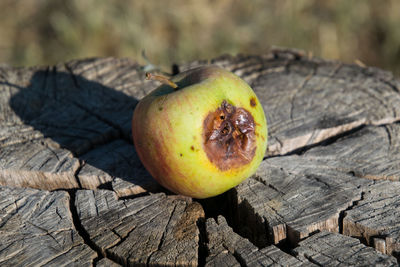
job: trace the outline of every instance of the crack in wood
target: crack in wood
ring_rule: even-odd
[[[234,256],[237,261],[240,265],[242,267],[246,267],[248,266],[245,261],[237,251],[235,250],[232,255]]]
[[[245,236],[251,240],[247,244],[254,245],[261,251],[268,244],[273,243],[273,231],[282,231],[285,236],[277,245],[281,251],[290,252],[298,247],[287,235],[299,235],[294,238],[302,242],[320,235],[319,229],[324,227],[334,231],[336,219],[338,220],[338,231],[343,234],[344,222],[348,217],[346,213],[360,207],[359,202],[364,200],[366,192],[363,186],[354,186],[364,178],[381,179],[398,179],[398,168],[390,160],[395,154],[397,148],[396,129],[391,132],[391,125],[399,123],[396,101],[390,102],[398,96],[399,90],[396,81],[385,73],[376,72],[372,69],[365,71],[364,75],[370,75],[372,83],[369,81],[361,82],[366,76],[361,75],[359,79],[350,75],[361,72],[351,65],[307,59],[305,54],[280,51],[268,57],[227,57],[215,60],[215,64],[220,64],[232,70],[255,85],[257,92],[261,94],[262,103],[272,115],[271,133],[275,140],[274,145],[281,151],[293,145],[294,149],[275,156],[267,157],[263,162],[270,161],[275,157],[280,158],[288,157],[294,162],[304,155],[304,160],[299,160],[297,164],[292,165],[288,162],[288,171],[279,173],[268,173],[266,177],[254,176],[250,182],[257,182],[269,194],[261,195],[251,183],[246,184],[249,195],[266,196],[261,200],[253,199],[244,197],[235,189],[218,198],[208,202],[194,200],[202,205],[206,213],[206,219],[197,221],[198,235],[197,247],[191,243],[191,249],[196,248],[198,257],[196,260],[193,255],[189,255],[189,262],[197,261],[197,265],[205,265],[210,252],[210,242],[207,238],[206,220],[222,216],[226,218],[229,227],[233,228],[233,234],[238,234],[242,242]],[[94,134],[87,138],[91,143],[83,149],[79,147],[78,151],[90,152],[104,145],[113,143],[115,136],[127,139],[127,130],[123,121],[119,124],[103,114],[96,111],[96,105],[94,109],[82,105],[76,97],[62,99],[64,93],[78,93],[76,89],[69,92],[62,83],[62,77],[56,77],[61,69],[65,68],[71,77],[67,86],[75,87],[90,94],[95,94],[97,90],[90,90],[88,86],[93,85],[96,89],[96,82],[101,86],[115,80],[124,80],[128,75],[127,69],[131,68],[133,64],[123,64],[119,61],[108,60],[77,61],[75,66],[71,63],[58,67],[48,68],[36,77],[37,84],[21,86],[13,88],[26,92],[17,104],[25,103],[25,98],[30,96],[26,91],[33,92],[37,98],[44,97],[50,101],[55,100],[63,106],[71,106],[71,109],[78,110],[83,114],[109,126],[118,133],[115,135],[106,129],[107,133],[97,132],[95,128],[88,127],[86,131]],[[334,114],[328,117],[325,113],[319,114],[314,113],[317,117],[307,122],[307,117],[296,117],[296,109],[293,105],[300,100],[300,89],[279,92],[283,94],[287,92],[292,93],[291,101],[284,104],[291,104],[290,118],[297,120],[288,126],[279,124],[280,113],[274,113],[274,107],[270,107],[271,102],[267,94],[262,96],[262,92],[274,93],[269,89],[272,84],[277,86],[276,91],[287,89],[287,83],[283,82],[281,88],[279,82],[267,83],[268,79],[282,78],[282,74],[289,75],[294,74],[292,87],[311,88],[316,95],[327,86],[333,86],[328,82],[334,80],[333,90],[329,90],[328,96],[332,94],[347,94],[346,89],[358,89],[352,92],[359,92],[366,89],[365,99],[384,106],[384,110],[378,110],[377,106],[359,110],[345,109],[345,113]],[[349,158],[339,159],[345,155],[332,153],[332,150],[320,150],[321,155],[310,150],[334,144],[354,134],[361,133],[365,128],[372,129],[371,125],[377,125],[385,128],[387,135],[380,138],[388,145],[388,152],[386,161],[379,161],[379,152],[374,163],[377,167],[362,165],[365,159],[363,154],[358,158],[346,165]],[[24,144],[42,141],[42,146],[50,146],[49,157],[35,165],[43,168],[48,167],[48,176],[59,182],[61,176],[66,174],[53,173],[64,169],[69,171],[68,175],[73,174],[80,189],[83,183],[80,179],[79,174],[87,165],[80,159],[78,166],[74,165],[73,173],[66,166],[69,155],[58,153],[59,147],[52,147],[51,140],[46,140],[34,134],[28,129],[30,135],[26,134],[30,139],[28,143],[25,139],[6,141],[5,149],[9,144]],[[74,198],[77,190],[67,190],[70,195],[70,203],[69,207],[75,228],[86,244],[98,254],[94,264],[111,257],[105,253],[106,249],[100,248],[95,238],[89,237],[88,228],[84,228],[82,224],[88,222],[78,218],[78,209]],[[32,123],[32,117],[24,117],[29,110],[27,106],[22,105],[18,111],[14,109],[14,113],[21,115],[25,122],[43,130],[45,136],[51,136],[53,128],[58,130],[54,134],[63,134],[63,138],[67,137],[73,140],[78,138],[78,134],[73,134],[81,128],[72,126],[73,131],[61,131],[64,124],[57,124],[47,117],[42,120],[38,119]],[[151,247],[152,251],[144,263],[148,265],[153,257],[159,259],[166,255],[159,256],[156,252],[164,249],[173,238],[169,237],[170,224],[174,223],[172,218],[179,209],[175,206],[162,233],[156,233],[157,238],[161,236],[158,244],[154,243],[155,247]],[[115,152],[121,162],[110,162],[110,173],[106,167],[101,174],[87,172],[88,176],[102,175],[104,171],[111,176],[112,181],[107,181],[99,188],[111,191],[118,191],[113,186],[114,179],[118,176],[113,170],[123,164],[129,165],[129,156],[122,151]],[[140,81],[135,80],[130,86],[134,88],[130,93],[128,87],[124,87],[124,92],[133,95],[147,94],[147,90],[140,86]],[[31,169],[26,171],[17,169],[15,170],[6,166],[4,173],[11,169],[11,178],[24,176],[29,177],[37,171]],[[138,199],[151,197],[152,193],[146,190],[133,196],[119,196],[118,201]],[[391,233],[371,235],[370,239],[386,244],[390,244]],[[234,250],[233,257],[242,265],[248,264],[243,257],[249,256],[242,251]],[[82,73],[89,75],[88,81],[95,80],[92,85],[84,83],[86,78],[75,75],[76,69],[81,69]],[[110,227],[110,231],[121,239],[127,238],[132,231],[120,235],[119,229]],[[301,222],[303,214],[308,212],[307,216],[314,216],[318,222],[313,224],[308,221]],[[273,175],[292,176],[282,183],[276,179],[270,183],[268,179],[274,179]],[[339,98],[331,103],[340,103],[339,107],[347,107],[347,98]],[[119,220],[119,213],[115,213],[116,217],[106,215],[102,224],[106,224],[108,220]],[[104,205],[110,207],[109,199],[100,199],[96,210]],[[307,131],[298,133],[297,129],[304,130],[297,125],[305,119]],[[320,203],[314,199],[319,194],[314,194],[313,191],[323,190]],[[370,146],[370,150],[362,151],[366,154],[379,150],[378,146]],[[119,204],[123,209],[128,210],[133,208],[124,202]],[[130,257],[130,248],[125,247],[115,253],[123,253],[127,251]],[[311,161],[310,166],[315,162],[314,170],[307,170],[307,161]],[[288,209],[295,214],[299,214],[296,219],[282,209]],[[295,206],[298,202],[313,203],[309,206]],[[296,193],[296,185],[304,180],[304,185]],[[388,218],[390,210],[376,214]],[[351,83],[353,80],[360,88],[352,86],[346,87],[345,83]],[[75,151],[76,147],[70,148],[68,141],[63,149]],[[54,214],[56,220],[63,214],[56,209]],[[12,89],[5,83],[0,82],[0,88]],[[6,99],[11,98],[15,92],[4,93]],[[362,218],[353,220],[358,224],[367,221]],[[364,251],[360,248],[346,258],[347,260],[356,253]],[[99,97],[103,98],[109,96],[100,90]],[[51,165],[50,158],[54,158],[57,162],[53,166],[47,167]],[[2,75],[6,80],[8,74],[0,68]],[[20,125],[13,116],[10,120],[16,125]],[[262,213],[266,210],[271,211],[272,217]],[[378,131],[373,130],[370,132],[381,134],[382,128]],[[99,213],[88,219],[100,218]],[[312,101],[303,101],[309,105],[315,105]],[[139,241],[135,240],[134,244],[140,249]],[[102,159],[98,157],[93,159],[92,163]],[[314,206],[325,207],[318,211]],[[398,251],[394,251],[393,255],[399,257]],[[330,209],[329,203],[333,203],[334,209]],[[338,259],[338,263],[347,263],[341,259]],[[352,150],[346,151],[342,154],[355,152]],[[309,77],[310,70],[312,69],[313,77]],[[328,107],[335,107],[334,104],[328,103]],[[114,86],[102,88],[112,90]],[[388,166],[378,169],[387,162]],[[177,261],[175,256],[171,257],[172,261]],[[394,199],[392,198],[381,199],[386,201]],[[287,199],[281,197],[288,193]],[[38,154],[33,154],[32,158],[36,158]],[[18,203],[14,203],[18,212]],[[330,256],[320,252],[321,256]],[[353,195],[350,190],[357,190]],[[122,92],[120,86],[116,90]],[[316,103],[317,111],[321,111]],[[323,155],[327,151],[332,154]],[[385,205],[381,209],[389,209]],[[315,75],[319,80],[312,79]],[[376,204],[372,199],[369,203]],[[71,116],[76,113],[72,113],[65,116]],[[168,206],[163,206],[164,212]],[[370,245],[375,242],[367,241]],[[107,246],[106,241],[101,245]],[[49,132],[44,128],[51,128]],[[305,106],[306,109],[314,106]],[[315,259],[311,254],[310,259]],[[364,140],[367,146],[368,140]],[[320,264],[318,260],[314,264]],[[335,210],[336,204],[339,209]],[[5,126],[10,127],[11,123]],[[7,223],[7,216],[4,221]],[[64,74],[64,79],[68,76]],[[16,127],[13,131],[18,131]],[[133,142],[129,138],[129,143]],[[335,194],[339,195],[335,199]],[[162,201],[158,202],[162,206]],[[145,218],[150,218],[146,214]],[[155,221],[151,220],[155,226]],[[293,129],[289,127],[298,127]]]
[[[356,207],[360,201],[362,201],[364,198],[365,192],[363,191],[361,191],[360,196],[359,198],[355,200],[345,209],[339,212],[339,220],[338,218],[339,226],[339,233],[342,234],[343,234],[343,221],[346,215],[346,211],[349,211]],[[367,245],[367,242],[364,243]]]
[[[304,254],[304,257],[312,263],[317,265],[318,266],[323,267],[325,266],[319,263],[319,262],[313,259],[313,257],[306,254]]]
[[[228,225],[232,227],[233,231],[242,237],[247,239],[258,248],[263,248],[273,243],[273,231],[269,224],[269,222],[256,213],[253,208],[247,200],[242,200],[239,204],[239,199],[236,192],[232,193],[232,197],[236,197],[235,203],[232,207],[231,213],[232,213],[230,223],[228,220]]]
[[[362,130],[366,125],[362,124],[350,130],[349,130],[327,138],[317,143],[302,147],[296,149],[285,154],[281,155],[276,155],[279,156],[302,155],[308,151],[316,147],[323,146],[327,146],[334,143],[344,137],[349,136],[353,134]]]
[[[392,135],[389,129],[387,128],[389,127],[384,126],[384,128],[388,136],[388,150],[390,150],[392,146]]]
[[[79,164],[78,168],[75,170],[74,175],[76,181],[78,185],[78,188],[82,189],[83,188],[79,178],[78,175],[81,170],[85,164],[85,162],[81,160],[78,160]]]
[[[75,198],[76,190],[70,190],[68,191],[70,199],[69,206],[74,226],[78,233],[82,238],[83,239],[85,244],[89,246],[91,249],[97,253],[97,257],[93,260],[93,265],[96,266],[96,263],[102,259],[103,258],[107,258],[112,261],[116,263],[120,263],[115,259],[111,258],[99,247],[91,240],[89,234],[82,225],[79,217],[77,209],[75,203]]]
[[[294,120],[293,111],[294,113],[294,103],[296,96],[299,91],[304,89],[308,82],[316,73],[317,66],[315,65],[313,65],[313,67],[309,74],[305,77],[301,84],[295,89],[290,98],[291,98],[290,103],[290,119],[293,120]]]
[[[382,254],[376,251],[372,248],[364,245],[357,239],[337,234],[326,232],[321,232],[300,242],[298,247],[294,249],[293,253],[295,253],[298,259],[305,258],[319,266],[333,265],[344,266],[374,266],[378,265],[385,266],[395,266],[396,259],[387,255]]]
[[[123,130],[119,125],[115,124],[111,121],[103,117],[89,109],[85,106],[75,101],[70,102],[74,105],[75,105],[100,121],[101,121],[106,124],[115,129],[118,130],[118,136],[112,137],[114,138],[107,141],[111,142],[120,138],[124,138],[125,140],[125,135],[123,134]],[[72,78],[74,84],[77,88],[82,89],[83,89],[76,77],[76,76],[70,66],[66,63],[64,65],[66,69]],[[126,140],[127,142],[132,143],[132,141],[130,138]]]
[[[396,93],[400,93],[400,89],[395,85],[391,82],[395,81],[395,78],[393,74],[388,72],[383,71],[379,69],[372,67],[369,67],[365,68],[361,68],[362,73],[367,76],[370,77],[375,78],[379,81],[383,83],[392,88],[392,90]],[[386,79],[382,77],[380,77],[380,75],[385,76],[383,75],[389,76],[389,79]]]
[[[147,263],[148,267],[150,265],[150,261],[153,255],[154,254],[158,251],[160,251],[165,240],[166,236],[166,230],[168,227],[174,214],[177,207],[178,206],[174,206],[173,210],[172,210],[168,219],[168,221],[165,225],[165,229],[164,227],[163,233],[160,239],[159,238],[159,243],[157,247],[154,251],[150,253],[147,259]]]
[[[400,119],[398,119],[391,121],[377,124],[371,123],[363,123],[349,130],[345,131],[333,136],[331,136],[316,143],[297,148],[284,154],[282,154],[270,155],[264,158],[264,160],[270,158],[287,156],[294,155],[302,155],[308,151],[316,147],[325,146],[331,145],[339,140],[348,136],[350,136],[362,130],[366,127],[371,126],[384,127],[386,128],[384,129],[388,131],[389,142],[390,146],[391,144],[391,135],[390,133],[385,126],[389,126],[394,124],[398,124],[400,123]],[[282,145],[279,146],[283,147],[282,141],[277,141]]]
[[[199,218],[199,219],[196,224],[199,230],[199,234],[198,251],[198,266],[201,267],[205,266],[206,262],[206,259],[209,255],[207,246],[208,242],[206,228],[206,217],[202,218]],[[204,211],[204,207],[202,205],[203,209]]]
[[[246,234],[243,230],[243,225],[238,216],[243,216],[248,221],[257,221],[262,219],[254,213],[252,217],[248,212],[251,207],[251,205],[244,207],[243,204],[238,206],[238,201],[235,190],[231,190],[221,195],[210,199],[197,200],[202,206],[206,214],[205,221],[211,218],[217,220],[218,216],[222,216],[226,219],[227,223],[232,229],[233,232],[238,235],[249,240],[252,244],[261,249],[272,243],[269,241],[264,239],[259,233],[251,235]],[[259,227],[265,228],[267,223],[258,223],[255,225],[250,225],[249,229],[253,230]],[[201,261],[199,261],[201,266],[204,264],[206,259],[210,252],[207,248],[207,253],[202,253]],[[248,266],[242,261],[239,260],[240,256],[236,253],[232,255],[244,266]],[[209,241],[205,235],[203,245],[207,246]],[[258,240],[254,239],[255,235],[262,239]],[[201,232],[203,228],[199,228]],[[265,230],[260,231],[265,233]]]

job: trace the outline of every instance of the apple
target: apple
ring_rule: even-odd
[[[164,83],[141,100],[135,108],[132,120],[132,132],[134,144],[139,157],[145,167],[158,183],[175,193],[197,198],[206,198],[218,195],[236,186],[255,172],[262,160],[267,146],[267,125],[263,108],[254,92],[247,83],[229,71],[213,66],[205,66],[183,72],[169,79],[165,77],[148,74],[148,78],[159,80]]]

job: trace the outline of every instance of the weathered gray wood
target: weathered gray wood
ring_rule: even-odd
[[[192,202],[188,199],[175,199],[171,197],[167,197],[163,194],[158,194],[132,199],[118,200],[116,194],[106,190],[90,191],[77,191],[75,202],[81,223],[89,235],[91,240],[107,255],[126,265],[140,264],[161,265],[197,266],[198,260],[199,230],[196,223],[199,219],[204,218],[204,212],[199,204]]]
[[[42,138],[31,140],[25,142],[17,141],[1,147],[0,154],[0,185],[38,188],[50,190],[61,188],[76,188],[78,185],[75,175],[80,165],[78,159],[74,158],[72,154],[68,151],[57,147],[57,145],[52,146],[53,142],[46,143]],[[32,132],[32,137],[36,134]]]
[[[359,131],[328,146],[321,147],[317,147],[306,152],[302,157],[307,160],[299,166],[292,164],[291,172],[295,172],[308,169],[320,170],[330,168],[342,173],[349,173],[357,177],[376,180],[387,180],[400,181],[400,124],[396,123],[379,127],[367,127]]]
[[[225,56],[206,62],[194,62],[181,66],[181,70],[193,65],[216,64],[234,72],[249,82],[256,92],[265,110],[269,126],[269,146],[266,156],[276,155],[265,159],[256,175],[224,196],[221,201],[234,200],[231,207],[226,202],[215,208],[217,214],[226,214],[235,231],[228,226],[223,218],[207,221],[208,241],[199,239],[202,224],[197,225],[204,215],[201,207],[196,200],[166,196],[144,168],[135,152],[130,133],[132,112],[138,101],[158,85],[153,81],[144,81],[143,67],[127,59],[91,59],[74,61],[48,68],[0,68],[0,186],[32,187],[49,190],[90,189],[76,192],[77,220],[89,236],[80,231],[86,242],[109,257],[94,262],[100,266],[117,261],[122,264],[173,264],[193,266],[205,262],[210,265],[232,265],[289,264],[310,263],[305,257],[296,259],[272,245],[283,242],[293,246],[317,238],[316,231],[326,230],[365,239],[367,244],[380,251],[400,258],[400,231],[398,226],[396,189],[400,178],[400,123],[400,83],[391,73],[375,69],[311,58],[300,52],[279,50],[266,55],[256,56]],[[47,246],[44,255],[33,259],[34,263],[91,263],[96,254],[85,245],[76,231],[70,230],[74,244],[67,253],[62,248],[58,258]],[[356,264],[384,262],[389,259],[360,247],[360,253],[333,252],[327,256],[332,262],[341,261],[343,255],[348,255],[350,260],[342,262]],[[4,225],[0,221],[0,232],[9,238],[3,255],[15,255],[21,252],[19,247],[10,242],[16,238],[1,230]],[[23,252],[35,254],[35,243],[48,242],[35,234],[35,238],[17,237],[26,243]],[[54,193],[32,190],[45,198],[57,198],[68,207],[68,196],[61,191]],[[326,235],[315,241],[328,240],[347,243],[343,236]],[[19,189],[20,198],[29,202],[31,190]],[[41,202],[35,200],[38,205],[25,205],[23,209],[37,211]],[[40,216],[51,218],[56,215],[44,212],[52,205],[44,207]],[[0,195],[0,203],[11,203],[7,194]],[[16,229],[24,229],[25,225],[13,218]],[[60,230],[48,231],[53,237],[65,230]],[[9,256],[3,256],[4,262],[13,261]],[[337,140],[336,135],[344,133],[345,137]]]
[[[314,144],[360,125],[386,123],[399,119],[400,99],[398,92],[398,82],[390,73],[371,68],[362,68],[358,66],[307,58],[302,53],[287,51],[277,51],[263,56],[253,56],[221,57],[210,62],[222,66],[235,72],[250,83],[258,95],[267,115],[270,137],[268,154],[283,154],[308,145]],[[52,68],[39,68],[25,69],[3,68],[0,83],[0,98],[2,109],[1,123],[7,127],[14,127],[23,123],[33,127],[59,145],[77,155],[89,152],[92,148],[120,137],[130,140],[130,121],[133,109],[139,99],[156,87],[155,82],[144,82],[140,66],[128,60],[107,58],[76,61],[58,65]],[[137,192],[135,182],[132,186],[123,179],[115,181],[117,187],[124,191],[123,195]],[[77,186],[69,180],[60,182],[60,188],[72,188]],[[207,62],[195,62],[181,68],[203,64]],[[96,180],[90,183],[93,189],[101,180]],[[32,140],[25,135],[22,140]]]
[[[96,263],[96,265],[94,266],[99,267],[119,267],[123,265],[121,265],[116,263],[106,258],[104,258],[100,260]]]
[[[123,140],[116,140],[92,150],[81,157],[84,163],[77,176],[82,187],[88,189],[93,189],[103,184],[108,182],[112,183],[112,189],[116,192],[119,197],[134,195],[146,192],[155,192],[160,190],[160,186],[158,184],[145,169],[137,155],[132,144],[130,144]]]
[[[81,181],[82,187],[94,189],[103,183],[112,181],[120,196],[136,194],[154,188],[154,183],[142,166],[122,177],[115,177],[106,162],[95,159],[81,166],[76,158],[88,152],[93,159],[98,145],[122,138],[131,143],[130,131],[130,123],[133,110],[138,100],[157,86],[154,82],[144,82],[143,75],[138,65],[128,60],[104,59],[75,61],[50,68],[19,69],[6,67],[1,70],[0,83],[0,159],[0,184],[5,185],[40,188],[50,190],[57,189],[78,188]],[[87,171],[89,165],[98,170],[97,175],[91,175]],[[76,173],[80,167],[83,167],[81,174],[76,178]],[[126,146],[126,151],[133,148],[132,144]],[[134,165],[140,164],[136,155]],[[121,166],[117,170],[126,169]],[[86,160],[86,154],[81,159]],[[142,173],[139,177],[137,170]],[[129,174],[136,174],[132,178]],[[127,163],[133,163],[132,159]]]
[[[295,244],[317,230],[339,231],[339,220],[340,212],[348,208],[355,201],[360,199],[362,190],[352,183],[353,177],[334,173],[323,175],[318,174],[314,175],[291,174],[285,170],[285,165],[277,168],[266,161],[262,164],[257,172],[257,179],[249,179],[237,187],[238,211],[236,220],[239,225],[243,225],[243,234],[250,235],[251,239],[259,245],[276,244],[283,240],[289,239],[291,243]],[[290,157],[285,164],[291,165]],[[359,180],[360,184],[364,182]]]
[[[208,61],[192,62],[181,67],[182,70],[206,64],[212,64],[220,66],[234,72],[248,82],[255,91],[263,106],[267,117],[269,136],[268,155],[284,154],[303,147],[318,143],[328,138],[350,130],[362,125],[389,123],[400,119],[400,84],[391,73],[374,68],[364,68],[359,66],[327,61],[309,57],[303,53],[294,51],[276,50],[269,54],[253,56],[225,56]]]
[[[5,187],[0,187],[0,266],[91,266],[94,259],[98,254],[89,248],[75,229],[70,211],[69,202],[69,195],[65,192],[52,192],[29,189]]]
[[[239,209],[237,216],[238,223],[252,229],[250,235],[255,242],[260,244],[277,243],[288,238],[294,244],[317,230],[324,230],[338,232],[341,227],[340,214],[362,197],[363,194],[374,181],[366,178],[400,180],[400,157],[399,153],[400,125],[395,124],[386,126],[369,126],[328,146],[318,146],[301,155],[269,158],[264,161],[256,173],[256,177],[248,180],[237,187],[237,194]],[[245,234],[246,227],[242,230]]]
[[[260,249],[259,249],[247,239],[243,238],[234,232],[227,224],[226,220],[222,216],[218,216],[217,222],[213,219],[208,219],[206,225],[209,254],[206,260],[206,266],[316,266],[305,258],[300,260],[282,251],[273,245]]]
[[[9,69],[3,72],[0,82],[1,88],[1,94],[0,98],[1,104],[9,106],[7,116],[0,122],[14,122],[18,124],[22,122],[33,127],[38,130],[46,137],[50,137],[61,146],[66,148],[76,154],[82,153],[95,144],[117,135],[118,131],[92,115],[82,107],[67,99],[73,97],[78,90],[83,91],[78,88],[72,91],[73,87],[68,86],[72,83],[72,76],[69,74],[60,66],[59,68],[37,69],[34,71],[24,74],[20,71]],[[81,92],[80,100],[84,100],[82,96],[85,92]],[[69,90],[63,89],[64,84]]]
[[[73,103],[79,103],[78,106],[83,106],[85,110],[89,110],[91,114],[110,125],[119,130],[127,140],[131,140],[131,121],[133,110],[137,102],[146,95],[157,87],[159,83],[145,80],[145,72],[142,66],[128,59],[103,58],[105,59],[96,59],[73,61],[66,64],[64,68],[59,68],[72,75],[73,83],[64,87],[65,83],[61,83],[65,89],[65,96]],[[73,87],[73,93],[70,92]]]
[[[400,256],[400,199],[399,195],[400,189],[400,182],[393,182],[383,181],[372,185],[366,188],[362,199],[351,209],[345,212],[343,223],[343,234],[364,239],[369,245],[374,246],[377,250],[390,255]]]
[[[359,240],[341,235],[327,232],[321,232],[299,243],[299,246],[293,250],[299,255],[297,257],[301,260],[307,259],[319,266],[398,266],[397,260],[393,257],[379,253],[372,248],[361,244]]]
[[[327,232],[321,232],[310,237],[299,243],[299,246],[293,250],[293,256],[282,251],[277,247],[272,245],[259,249],[247,240],[236,234],[227,224],[223,217],[219,217],[217,222],[213,219],[208,219],[206,224],[207,228],[208,245],[210,253],[206,260],[206,266],[397,266],[397,262],[395,258],[380,253],[371,248],[361,244],[359,240],[341,235]]]

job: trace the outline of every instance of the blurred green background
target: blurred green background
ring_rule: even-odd
[[[145,50],[151,62],[169,70],[169,65],[197,59],[207,59],[226,53],[265,53],[273,46],[291,47],[311,51],[314,56],[351,62],[357,59],[368,65],[376,66],[394,71],[396,75],[400,75],[400,1],[396,0],[381,1],[377,0],[329,0],[325,1],[311,0],[254,0],[250,1],[228,0],[173,0],[167,1],[159,0],[131,1],[113,0],[0,0],[0,62],[18,66],[53,64],[71,59],[98,56],[130,57],[143,64],[142,50]]]

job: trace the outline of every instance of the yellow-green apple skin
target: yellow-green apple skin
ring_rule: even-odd
[[[175,89],[167,85],[162,85],[141,100],[135,108],[132,120],[132,132],[134,144],[140,159],[145,167],[158,183],[175,193],[197,198],[206,198],[218,195],[236,186],[255,172],[262,160],[267,146],[267,123],[262,106],[254,92],[247,83],[232,73],[220,68],[208,66],[194,69],[179,74],[170,79],[179,87]]]

